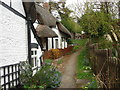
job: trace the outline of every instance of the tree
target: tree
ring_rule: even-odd
[[[80,24],[82,28],[90,38],[98,38],[103,36],[109,32],[110,30],[110,20],[111,22],[110,15],[108,14],[103,13],[105,12],[99,11],[95,11],[91,10],[91,11],[84,14],[80,19]]]
[[[79,24],[74,21],[74,18],[70,17],[70,15],[73,11],[66,7],[65,8],[65,3],[63,2],[60,3],[50,2],[50,7],[51,11],[50,9],[51,13],[52,11],[57,10],[61,18],[61,22],[72,34],[73,32],[73,34],[75,38],[75,33],[80,33],[81,32],[81,28]]]
[[[71,18],[67,18],[65,19],[66,18],[62,19],[61,23],[67,28],[68,28],[70,32],[75,33],[80,33],[81,32],[81,28],[79,24],[78,26],[78,23],[74,22]]]

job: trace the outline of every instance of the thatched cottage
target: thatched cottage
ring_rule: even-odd
[[[53,31],[57,34],[57,37],[53,36],[55,37],[48,37],[46,38],[46,43],[46,44],[43,45],[45,50],[49,50],[53,48],[55,49],[58,48],[63,48],[61,49],[67,48],[67,42],[66,40],[70,37],[72,37],[70,32],[55,18],[49,11],[49,5],[48,3],[44,3],[43,6],[43,7],[37,4],[36,3],[36,8],[37,14],[39,17],[37,19],[39,23],[40,24],[42,25],[41,28],[40,27],[39,25],[36,29],[38,33],[39,34],[37,35],[41,37],[42,40],[40,41],[45,41],[44,39],[45,39],[44,37],[43,39],[42,35],[39,35],[42,32],[38,32],[43,30],[40,30],[44,25],[46,25]],[[46,35],[51,33],[49,29],[49,31],[50,32],[46,33]]]
[[[45,50],[49,50],[53,48],[66,48],[67,46],[66,38],[71,37],[71,36],[70,32],[59,22],[52,16],[52,14],[43,7],[42,7],[36,3],[32,2],[24,2],[24,0],[17,0],[17,2],[6,0],[2,1],[0,0],[0,9],[2,13],[0,13],[0,59],[0,84],[5,90],[5,88],[9,88],[13,86],[15,86],[19,84],[19,76],[20,72],[19,67],[19,62],[22,61],[28,61],[33,67],[33,69],[40,67],[41,67],[42,63],[42,57],[43,53]]]

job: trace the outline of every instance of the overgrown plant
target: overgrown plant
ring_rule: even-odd
[[[20,77],[20,81],[22,85],[27,85],[30,80],[31,80],[33,73],[32,67],[30,66],[28,62],[20,62],[20,70],[21,72]]]
[[[61,55],[59,49],[51,49],[51,52],[52,56],[51,54],[52,59],[56,59],[60,57]]]
[[[61,74],[55,67],[50,64],[52,63],[49,63],[45,62],[44,66],[35,74],[33,78],[36,80],[36,84],[40,84],[44,86],[46,88],[56,88],[60,85],[61,79]]]
[[[61,73],[53,66],[50,64],[52,63],[51,60],[46,60],[42,68],[38,71],[37,72],[37,73],[33,75],[33,72],[31,66],[27,63],[25,62],[21,63],[20,68],[21,68],[21,72],[20,79],[24,88],[44,88],[42,89],[49,88],[56,88],[60,85],[61,79]]]
[[[87,49],[85,48],[83,48],[79,56],[78,57],[77,70],[77,78],[80,79],[87,79],[91,81],[86,85],[81,88],[85,89],[92,88],[97,88],[98,86],[96,81],[95,76],[93,73],[91,69],[91,66],[89,60],[87,58]]]
[[[61,59],[57,61],[57,63],[58,65],[63,63],[63,60]]]

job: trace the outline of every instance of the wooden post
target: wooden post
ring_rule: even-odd
[[[27,27],[28,31],[27,29],[28,35],[28,59],[30,66],[31,64],[31,36],[30,23],[30,18],[28,16]]]

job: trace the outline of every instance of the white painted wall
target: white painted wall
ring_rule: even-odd
[[[55,45],[56,47],[56,43],[55,42],[57,38],[58,40],[58,48],[62,48],[61,35],[57,27],[56,28],[52,28],[52,29],[58,36],[58,37],[53,38],[54,42],[54,48],[56,48]]]
[[[48,38],[48,50],[52,49],[52,38]]]
[[[43,52],[42,52],[41,48],[38,43],[34,37],[32,30],[31,32],[31,43],[35,43],[38,44],[37,55],[37,60],[38,66],[42,66],[40,64],[40,58]]]
[[[26,21],[22,18],[16,15],[7,9],[5,8],[1,5],[0,6],[0,66],[2,66],[18,63],[20,61],[24,61],[26,60],[28,55],[27,51],[28,47],[27,42],[27,28]],[[22,0],[18,0],[21,2],[16,3],[12,3],[12,7],[19,11],[24,15],[25,15],[21,1]],[[8,2],[7,4],[9,4]]]
[[[54,45],[54,49],[56,49],[56,40],[58,40],[58,46],[59,50],[61,47],[62,49],[67,48],[67,44],[66,40],[62,41],[62,35],[58,29],[56,25],[56,28],[52,28],[52,30],[59,36],[54,38],[53,39]],[[48,38],[48,50],[52,49],[52,38]]]
[[[33,32],[32,31],[31,29],[31,43],[35,43],[38,44],[37,55],[37,66],[40,67],[41,67],[40,60],[41,55],[42,56],[43,52],[41,49],[41,48],[38,43],[35,37],[34,36]],[[35,21],[38,22],[33,24],[35,29],[37,29],[35,28],[39,25],[37,23],[39,22]],[[33,74],[37,73],[36,72],[36,70],[34,70]],[[37,67],[33,67],[33,69],[35,68]],[[44,57],[42,57],[42,58],[43,58]]]

